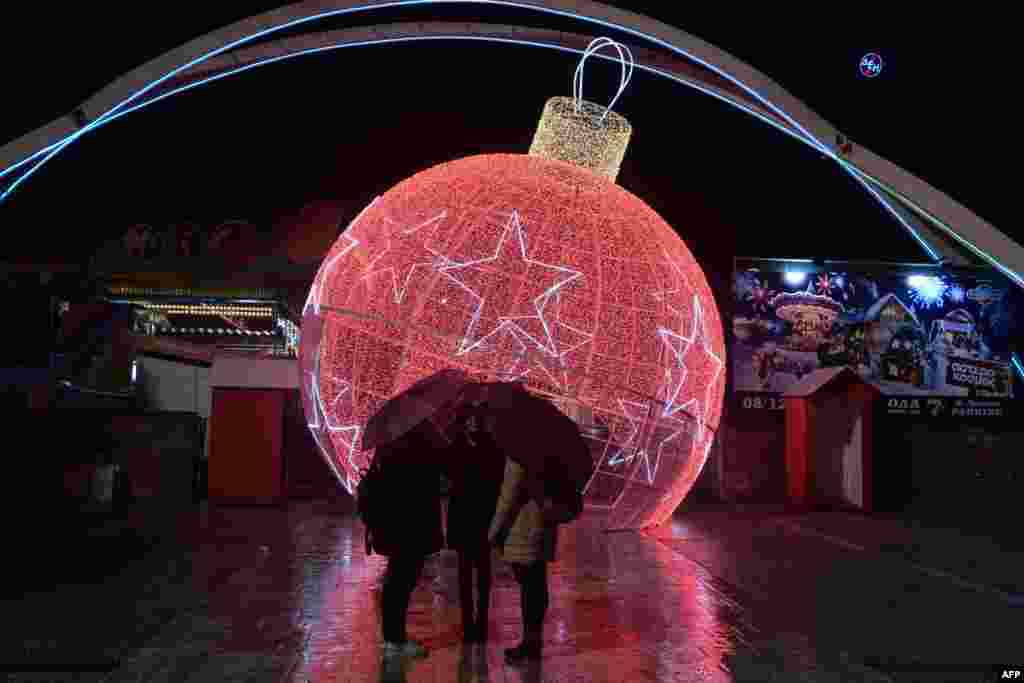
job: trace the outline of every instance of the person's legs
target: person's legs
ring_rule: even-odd
[[[513,661],[525,658],[537,658],[541,654],[543,621],[549,602],[549,596],[547,584],[547,563],[542,561],[527,565],[512,565],[516,579],[520,586],[521,610],[523,625],[523,639],[519,646],[505,651],[506,658]]]
[[[489,610],[489,602],[491,586],[492,573],[490,548],[485,545],[478,550],[476,559],[478,599],[476,623],[477,638],[481,641],[487,640]]]
[[[540,643],[544,618],[549,604],[549,595],[547,581],[547,562],[539,561],[524,568],[523,596],[524,602],[522,607],[524,627],[524,641]]]
[[[472,639],[474,631],[473,586],[473,569],[472,556],[464,549],[459,549],[458,554],[458,574],[460,609],[461,609],[464,638],[468,640]]]
[[[512,564],[511,566],[515,579],[519,586],[520,594],[520,604],[521,618],[524,634],[526,630],[529,595],[527,587],[528,579],[527,565]]]
[[[382,626],[384,641],[394,643],[403,643],[407,640],[406,625],[406,616],[411,596],[425,563],[425,556],[397,556],[389,558],[389,560],[382,593]]]

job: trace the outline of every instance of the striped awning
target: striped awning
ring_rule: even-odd
[[[281,332],[277,329],[269,330],[255,330],[232,328],[216,328],[198,327],[182,328],[174,327],[168,329],[159,331],[159,334],[170,335],[195,335],[228,336],[257,336],[268,337],[281,336]]]

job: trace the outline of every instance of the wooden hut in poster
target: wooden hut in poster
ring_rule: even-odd
[[[786,489],[788,502],[798,508],[819,507],[872,511],[873,431],[873,405],[880,392],[847,366],[816,369],[788,388],[785,395],[786,451]]]

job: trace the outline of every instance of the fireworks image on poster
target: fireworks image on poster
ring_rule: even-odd
[[[915,307],[920,309],[937,308],[941,307],[945,298],[949,295],[950,285],[940,276],[915,275],[908,278],[908,288],[907,293],[910,301]]]

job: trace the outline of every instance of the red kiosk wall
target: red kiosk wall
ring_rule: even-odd
[[[838,387],[831,383],[809,395],[787,397],[785,412],[786,450],[786,495],[788,504],[802,510],[822,501],[813,500],[816,448],[819,438],[827,437],[825,430],[830,428],[828,421],[817,420],[816,413],[822,409],[815,403],[820,391],[846,393],[860,411],[862,428],[861,453],[862,473],[862,498],[861,509],[865,512],[873,511],[874,403],[880,395],[875,387],[858,379],[848,380]]]
[[[209,498],[213,501],[225,503],[268,504],[279,502],[284,497],[283,437],[286,391],[277,389],[244,389],[214,388],[212,397],[208,470]]]
[[[810,454],[812,441],[809,402],[805,400],[790,398],[786,403],[785,418],[786,440],[786,485],[787,501],[794,506],[803,506],[808,504],[808,493],[811,474],[810,468],[811,462]]]
[[[873,501],[873,448],[875,440],[874,433],[874,422],[875,416],[874,403],[880,394],[875,388],[866,384],[856,386],[856,394],[863,407],[862,412],[863,427],[862,452],[862,467],[863,479],[862,483],[863,511],[870,512],[874,510]]]

